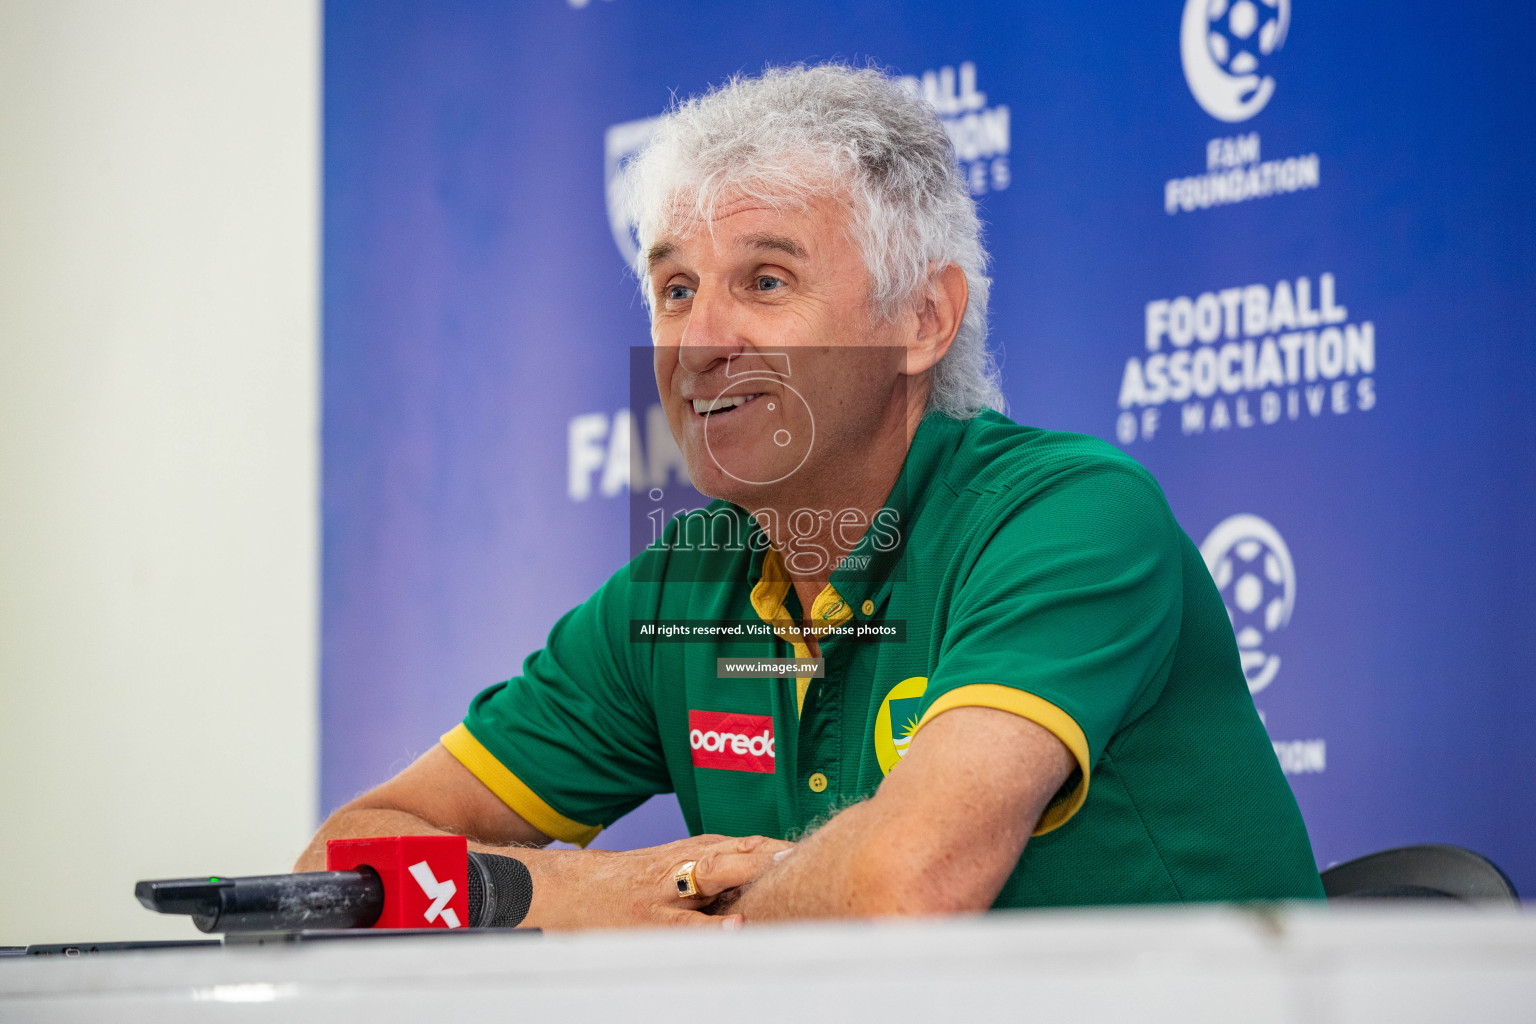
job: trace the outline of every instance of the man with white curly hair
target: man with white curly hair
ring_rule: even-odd
[[[526,862],[535,883],[527,923],[554,928],[664,922],[715,927],[777,918],[938,913],[1068,904],[1321,897],[1305,827],[1247,691],[1230,624],[1198,551],[1176,524],[1155,481],[1133,460],[1098,440],[1022,427],[1006,418],[987,338],[988,277],[978,218],[935,112],[882,71],[823,64],[742,77],[674,109],[627,171],[659,396],[695,488],[716,500],[705,510],[673,518],[657,541],[558,624],[518,677],[484,691],[442,743],[396,777],[333,814],[299,865],[319,867],[325,838],[448,831]],[[555,838],[580,845],[653,794],[676,792],[692,838],[630,853],[540,849]],[[698,642],[664,642],[646,623],[715,623]]]

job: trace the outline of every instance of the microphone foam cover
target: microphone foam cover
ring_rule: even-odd
[[[513,857],[470,852],[467,893],[469,921],[473,927],[517,927],[527,915],[532,899],[532,877],[525,864]]]

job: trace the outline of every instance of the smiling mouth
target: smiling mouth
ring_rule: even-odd
[[[714,399],[693,399],[691,404],[695,413],[706,418],[724,416],[760,397],[760,393],[745,395],[721,396]]]

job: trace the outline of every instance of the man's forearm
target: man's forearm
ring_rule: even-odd
[[[846,808],[746,889],[730,910],[752,921],[813,918],[933,914],[985,908],[968,894],[946,884],[941,871],[926,854],[929,844],[903,844],[898,840],[906,828],[876,799]]]
[[[900,766],[888,775],[872,798],[843,810],[760,878],[731,909],[749,921],[802,917],[911,915],[984,911],[991,906],[1018,863],[1034,826],[1075,765],[1072,754],[1055,736],[1031,720],[988,707],[959,707],[941,714],[915,736]]]
[[[857,916],[862,912],[853,896],[856,886],[852,884],[852,865],[860,859],[852,841],[838,842],[841,832],[849,832],[849,841],[858,838],[861,817],[868,818],[867,804],[860,804],[845,810],[825,826],[804,840],[777,864],[744,890],[730,908],[750,922],[803,918]]]

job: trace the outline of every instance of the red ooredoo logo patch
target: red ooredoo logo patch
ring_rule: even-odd
[[[776,770],[772,716],[689,710],[690,740],[693,764],[698,767],[770,773]]]

